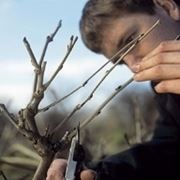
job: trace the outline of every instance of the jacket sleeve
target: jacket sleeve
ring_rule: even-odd
[[[179,145],[176,141],[162,140],[155,140],[141,144],[139,144],[129,149],[118,154],[107,157],[101,161],[97,163],[95,169],[98,175],[98,180],[134,180],[139,179],[137,180],[153,179],[157,178],[161,179],[163,178],[176,180],[180,179],[180,175],[179,170],[180,165],[179,150],[180,150]]]
[[[139,180],[160,178],[173,179],[173,180],[180,179],[180,169],[179,171],[180,163],[180,148],[179,141],[180,119],[180,96],[171,94],[156,94],[155,96],[159,113],[159,118],[157,122],[155,130],[154,135],[151,141],[144,143],[136,145],[127,150],[112,156],[107,157],[98,163],[93,167],[97,172],[99,180],[134,180],[138,179]]]
[[[166,139],[175,140],[179,141],[180,131],[180,95],[170,94],[171,93],[163,94],[157,94],[155,91],[155,99],[156,101],[159,114],[159,119],[158,117],[154,133],[153,139]],[[153,89],[154,89],[155,83],[151,83]]]

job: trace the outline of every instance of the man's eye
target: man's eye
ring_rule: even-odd
[[[125,44],[127,44],[133,40],[134,39],[134,35],[129,36],[125,41]]]

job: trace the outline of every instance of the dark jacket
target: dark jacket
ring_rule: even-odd
[[[115,155],[108,157],[103,160],[97,165],[96,170],[98,174],[98,179],[103,180],[144,180],[161,178],[166,179],[173,180],[180,179],[180,145],[179,141],[180,127],[180,95],[168,94],[156,94],[156,100],[160,116],[157,122],[155,130],[154,135],[151,141],[145,143],[139,144],[125,151]]]

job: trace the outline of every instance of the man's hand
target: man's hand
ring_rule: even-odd
[[[48,171],[46,180],[65,180],[64,176],[67,164],[67,160],[63,159],[57,159],[53,161]],[[91,170],[87,169],[89,170],[83,170],[80,175],[80,179],[83,180],[94,180],[96,179],[96,175],[95,171]]]
[[[49,169],[48,170],[46,180],[64,180],[64,175],[67,163],[67,161],[63,159],[55,159],[52,163]]]
[[[159,93],[173,93],[180,94],[180,41],[172,40],[174,41],[169,41],[163,42],[156,48],[146,56],[143,58],[141,62],[137,65],[136,66],[136,73],[134,77],[135,81],[143,81],[150,80],[160,82],[155,86],[155,90]]]

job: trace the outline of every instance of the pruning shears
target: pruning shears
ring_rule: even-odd
[[[65,175],[65,180],[74,180],[78,178],[82,169],[83,162],[85,158],[85,155],[84,150],[81,144],[80,143],[80,134],[79,127],[77,128],[77,132],[76,134],[72,139],[70,148],[69,153],[67,164]]]

